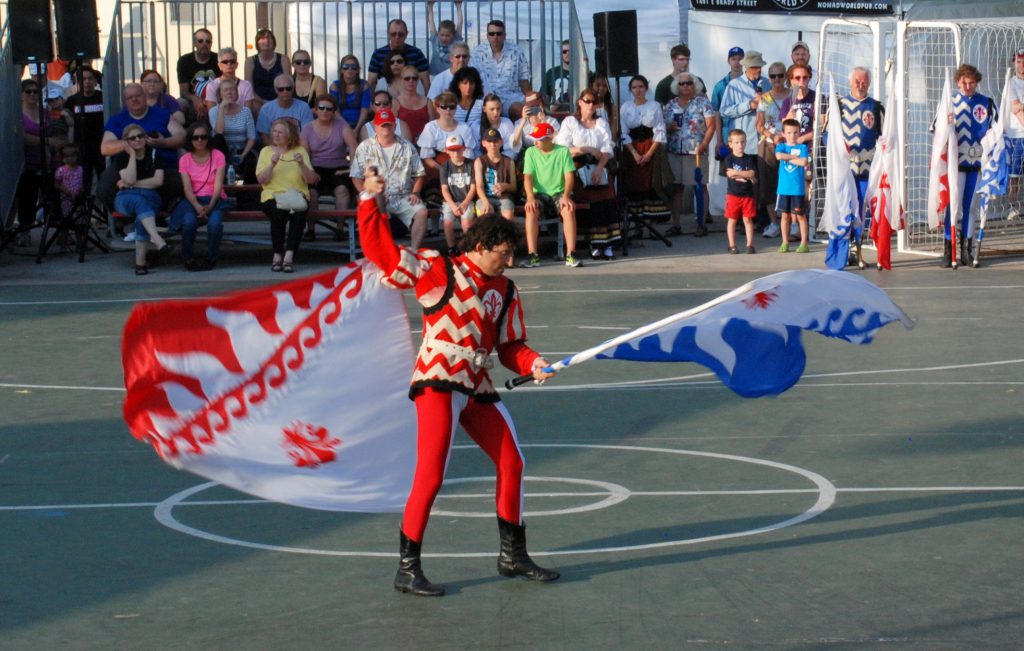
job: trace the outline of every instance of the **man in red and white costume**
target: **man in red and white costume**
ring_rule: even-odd
[[[460,425],[494,462],[497,470],[496,505],[501,545],[497,571],[504,576],[522,576],[535,581],[554,581],[560,574],[537,566],[526,552],[525,527],[522,522],[524,461],[511,418],[493,387],[489,374],[491,352],[496,350],[501,363],[518,374],[531,374],[539,382],[555,375],[542,370],[550,364],[526,344],[525,321],[516,285],[502,274],[512,264],[517,233],[514,224],[496,216],[482,218],[464,234],[458,248],[465,253],[450,258],[430,249],[414,250],[394,244],[386,213],[380,210],[377,196],[384,191],[384,180],[372,169],[366,177],[358,208],[359,234],[365,256],[384,271],[384,283],[396,289],[413,289],[423,309],[423,341],[415,364],[410,393],[417,409],[417,462],[411,492],[406,504],[400,534],[401,561],[393,586],[398,591],[426,596],[443,596],[444,588],[428,581],[421,570],[420,547],[432,505],[442,484],[456,426]]]

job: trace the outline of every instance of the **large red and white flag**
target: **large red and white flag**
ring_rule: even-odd
[[[949,119],[953,112],[949,78],[947,73],[935,116],[928,191],[928,224],[931,229],[938,228],[943,222],[946,209],[950,208],[951,226],[954,230],[960,215],[957,138],[954,126]]]
[[[410,488],[415,462],[415,412],[407,396],[414,355],[402,293],[383,287],[378,269],[365,261],[279,285],[207,299],[169,301],[139,305],[132,312],[123,332],[122,357],[127,395],[123,412],[133,436],[150,443],[167,463],[256,496],[297,506],[328,510],[383,512],[401,510]]]
[[[899,135],[895,117],[884,121],[882,133],[877,143],[876,154],[872,162],[864,198],[864,211],[871,215],[870,235],[876,246],[878,263],[885,269],[891,269],[891,234],[903,228],[902,176],[898,161],[898,152],[900,148]],[[895,116],[897,112],[897,97],[895,91],[895,74],[891,74],[887,83],[887,105],[890,110],[890,115]]]

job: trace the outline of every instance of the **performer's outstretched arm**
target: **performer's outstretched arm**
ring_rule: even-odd
[[[358,216],[358,232],[362,249],[367,258],[381,269],[386,275],[390,275],[399,264],[400,254],[391,232],[388,214],[380,209],[378,198],[383,189],[383,178],[376,174],[375,170],[370,169],[364,181],[363,191],[359,193]]]

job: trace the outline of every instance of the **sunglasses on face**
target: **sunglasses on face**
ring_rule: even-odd
[[[136,134],[126,137],[126,140],[131,141],[136,141],[141,140],[146,138],[146,134]]]
[[[196,44],[208,44],[212,43],[212,39],[195,39]]]
[[[389,36],[399,38],[403,38],[408,34],[405,32],[391,32],[390,31]]]
[[[30,95],[39,93],[39,89],[34,89],[30,88],[28,89],[24,89],[22,92],[26,94],[30,94]]]
[[[456,109],[456,105],[443,104],[438,106],[439,109],[448,111]]]
[[[360,69],[358,64],[346,63],[347,64],[343,64],[339,67],[343,70],[356,70]]]
[[[210,136],[206,134],[201,134],[197,133],[192,135],[191,138],[192,141],[205,141],[210,139]]]
[[[563,50],[560,52],[564,55],[565,54],[569,54],[570,52],[570,50]]]
[[[390,106],[392,102],[388,101],[375,101],[372,105],[379,107],[383,107]]]
[[[782,79],[786,78],[784,73],[780,73],[778,74],[768,74],[769,78],[774,79]]]
[[[226,60],[221,60],[220,62],[221,64],[230,66],[231,65],[237,65],[238,61],[234,59],[228,59]]]
[[[693,86],[695,82],[691,81],[683,81],[678,83],[679,86]]]
[[[586,104],[593,104],[595,100],[588,98],[583,98],[579,100]]]
[[[307,59],[298,59],[300,60],[294,60],[292,65],[301,66],[311,65],[311,60]]]
[[[390,66],[391,65],[397,65],[404,64],[406,60],[402,59],[393,59],[389,61]]]
[[[334,111],[334,106],[330,105],[319,105],[318,104],[317,109],[323,111]]]
[[[419,80],[417,76],[406,76],[402,78],[405,81],[415,81]]]
[[[501,31],[496,31],[492,32],[488,32],[488,36],[494,37],[503,36],[504,36],[505,32]]]
[[[793,76],[792,79],[795,80],[808,80],[811,78],[808,76]]]
[[[465,59],[469,58],[469,55],[465,54],[454,54],[450,56],[455,59]]]
[[[286,86],[282,87],[276,87],[277,92],[291,92],[295,89],[294,88],[293,86]]]

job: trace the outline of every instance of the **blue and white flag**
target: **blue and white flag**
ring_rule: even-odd
[[[800,331],[807,330],[855,343],[868,344],[878,330],[889,323],[899,321],[909,330],[915,322],[877,286],[857,275],[841,271],[808,269],[782,272],[758,279],[701,306],[679,313],[612,339],[555,363],[550,368],[556,370],[592,359],[668,362],[692,361],[710,368],[725,385],[741,396],[754,397],[779,394],[795,384],[803,374],[806,358]]]
[[[1004,86],[999,114],[1000,119],[992,122],[988,131],[982,139],[981,175],[976,190],[976,194],[980,195],[980,210],[986,211],[991,197],[1003,195],[1007,192],[1010,171],[1009,156],[1005,146],[1004,133],[1002,119],[1013,119],[1008,111],[1007,101],[1011,94],[1011,74],[1008,70]]]
[[[842,270],[847,264],[849,257],[851,229],[860,225],[859,206],[856,184],[850,165],[850,155],[843,136],[841,115],[837,96],[834,87],[834,81],[830,73],[828,90],[829,106],[827,157],[826,197],[822,218],[822,226],[828,232],[829,240],[826,251],[825,262],[829,269]]]

